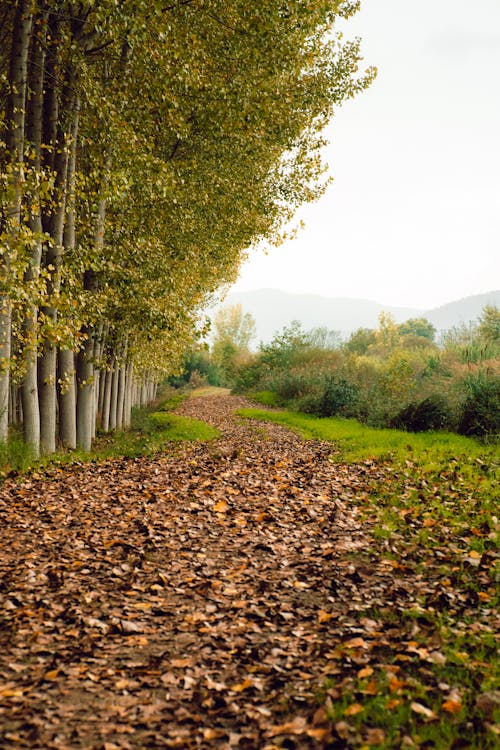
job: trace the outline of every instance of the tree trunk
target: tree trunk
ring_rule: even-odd
[[[5,139],[6,161],[11,167],[9,176],[11,199],[7,206],[2,224],[6,220],[6,226],[0,228],[6,230],[7,246],[0,263],[0,280],[6,290],[0,297],[0,442],[6,442],[8,437],[8,413],[10,370],[12,310],[8,289],[10,284],[11,266],[15,256],[15,246],[21,223],[21,210],[23,187],[24,138],[28,55],[32,23],[31,0],[19,0],[14,17],[13,30],[8,76],[9,89],[6,103],[5,118]]]
[[[24,348],[25,373],[21,386],[21,396],[23,411],[23,434],[25,443],[30,446],[36,458],[40,452],[40,417],[38,395],[37,368],[38,332],[37,322],[38,308],[34,302],[26,301],[22,326],[22,337]],[[37,33],[33,34],[28,76],[28,92],[26,134],[26,139],[30,143],[33,155],[30,165],[36,174],[40,173],[41,159],[43,97],[43,86],[45,57],[46,13],[42,13],[37,20]],[[43,230],[41,212],[40,197],[37,189],[34,187],[29,202],[29,226],[34,235],[34,243],[28,267],[24,275],[24,283],[28,288],[39,278],[42,249],[41,235]]]
[[[106,372],[103,404],[102,419],[102,428],[105,433],[109,431],[110,414],[111,392],[113,373],[111,367]]]
[[[65,448],[73,449],[76,448],[76,402],[75,379],[75,362],[74,353],[70,350],[64,349],[59,351],[58,356],[59,408],[59,435],[61,443]]]
[[[125,339],[121,356],[121,362],[118,375],[117,411],[116,420],[116,429],[122,429],[124,421],[125,395],[126,389],[126,374],[127,352],[127,339]]]
[[[47,53],[46,95],[44,100],[43,127],[44,142],[53,148],[48,160],[54,172],[54,182],[53,201],[43,222],[45,231],[51,236],[51,242],[45,249],[43,261],[47,274],[47,290],[49,302],[43,309],[43,313],[49,324],[49,330],[43,348],[39,368],[39,390],[41,446],[42,453],[49,454],[56,450],[57,350],[50,329],[55,326],[57,319],[57,310],[55,306],[55,297],[59,292],[67,193],[68,165],[68,142],[75,116],[76,100],[71,70],[66,64],[63,71],[59,57],[58,40],[59,20],[54,20],[50,29],[52,41]],[[61,101],[59,104],[59,93],[62,89]],[[64,73],[65,80],[63,85],[61,79]]]
[[[72,350],[64,348],[58,352],[58,365],[60,385],[58,392],[59,416],[59,436],[63,446],[70,449],[76,448],[77,442],[77,426],[76,401],[77,403],[75,356]],[[71,143],[67,174],[67,210],[63,236],[64,251],[73,251],[76,245],[75,222],[75,199],[76,157],[79,120],[79,100],[77,97],[71,135]]]
[[[118,391],[119,369],[116,358],[114,358],[113,362],[112,381],[109,422],[109,430],[113,432],[116,428],[117,422],[117,405]]]
[[[93,338],[92,333],[89,329],[87,332],[88,337],[83,348],[78,352],[77,365],[77,380],[78,388],[77,411],[77,443],[84,451],[90,451],[91,447],[93,432],[92,420],[94,416],[93,363]]]

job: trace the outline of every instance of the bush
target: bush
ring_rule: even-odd
[[[391,426],[400,429],[405,429],[414,432],[419,432],[442,429],[450,425],[451,420],[451,416],[449,408],[445,400],[441,396],[434,394],[421,401],[412,403],[403,409],[395,416],[391,422]]]
[[[292,404],[294,410],[300,412],[317,416],[324,416],[321,411],[322,398],[321,394],[310,393],[303,396]]]
[[[350,411],[356,402],[358,397],[358,389],[355,384],[343,378],[330,378],[327,382],[320,404],[320,412],[321,416],[333,416],[341,414],[345,415]]]
[[[500,431],[500,377],[489,377],[484,373],[478,373],[477,375],[468,377],[465,382],[466,397],[461,406],[458,430],[459,434],[493,438],[498,438]]]

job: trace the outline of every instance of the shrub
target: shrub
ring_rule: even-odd
[[[391,422],[391,426],[400,429],[405,429],[414,432],[419,432],[442,429],[450,424],[451,420],[451,416],[449,408],[444,398],[436,394],[433,394],[423,400],[411,403],[397,414]]]
[[[500,377],[489,377],[483,371],[474,376],[469,376],[464,383],[466,393],[466,397],[461,406],[458,429],[460,434],[494,438],[498,438],[500,431]]]
[[[321,394],[315,393],[310,393],[292,403],[293,409],[300,412],[317,416],[324,416],[321,410],[322,398]]]
[[[343,378],[330,378],[327,382],[320,404],[320,412],[321,416],[332,416],[349,413],[358,398],[358,389],[355,384]]]

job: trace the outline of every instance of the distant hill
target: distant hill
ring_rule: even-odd
[[[250,313],[257,322],[257,341],[269,342],[275,333],[294,320],[299,320],[305,330],[320,326],[339,331],[345,339],[355,330],[361,327],[377,328],[379,312],[385,311],[391,314],[398,323],[406,320],[411,317],[425,317],[431,321],[438,331],[475,320],[479,317],[484,306],[490,304],[500,307],[500,290],[465,298],[432,310],[391,306],[364,299],[330,298],[312,294],[296,294],[274,289],[262,289],[254,291],[229,294],[222,306],[241,304],[244,312]]]
[[[486,305],[492,305],[500,308],[500,289],[486,293],[467,297],[425,312],[424,315],[434,325],[438,331],[442,330],[446,330],[459,325],[477,321]]]

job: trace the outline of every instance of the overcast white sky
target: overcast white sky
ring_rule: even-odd
[[[500,0],[362,0],[362,11],[345,26],[345,37],[361,36],[365,63],[377,65],[380,74],[371,89],[338,110],[329,132],[331,143],[326,154],[335,181],[321,201],[300,211],[306,226],[296,239],[277,249],[272,247],[267,256],[258,250],[244,266],[234,292],[269,287],[295,292],[312,292],[327,296],[368,298],[387,304],[431,308],[462,297],[500,288]]]

